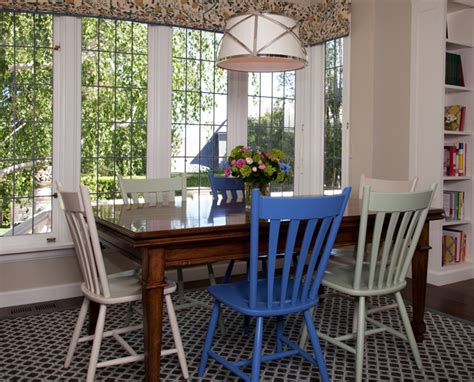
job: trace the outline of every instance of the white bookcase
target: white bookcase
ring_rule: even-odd
[[[432,248],[429,255],[428,282],[438,286],[474,278],[474,202],[473,170],[474,160],[474,141],[472,137],[474,130],[474,0],[413,0],[412,5],[412,46],[410,148],[410,176],[420,176],[420,188],[427,188],[433,181],[439,184],[438,192],[434,202],[434,207],[443,207],[443,191],[464,191],[464,215],[462,219],[438,222],[432,222],[430,226],[430,244]],[[465,261],[442,266],[442,243],[443,229],[463,230],[467,235],[467,249]],[[466,162],[466,173],[461,176],[449,176],[444,173],[444,146],[463,142],[467,145]],[[445,85],[445,70],[446,52],[460,54],[465,86]],[[466,107],[464,122],[464,131],[445,131],[444,126],[445,106],[461,105]]]

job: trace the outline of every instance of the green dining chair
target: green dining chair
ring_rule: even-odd
[[[408,342],[413,353],[417,367],[422,368],[421,359],[404,303],[400,291],[406,287],[406,276],[425,222],[437,185],[433,184],[429,191],[396,193],[378,192],[372,192],[370,186],[365,186],[363,192],[361,213],[356,260],[354,264],[346,267],[328,266],[322,285],[335,291],[344,296],[351,296],[358,304],[357,330],[352,333],[336,337],[331,337],[324,333],[318,332],[319,337],[354,354],[356,358],[356,381],[362,381],[365,336],[386,331]],[[396,330],[368,316],[367,305],[367,299],[371,297],[389,295],[394,294],[406,334]],[[375,213],[375,221],[372,233],[372,243],[368,259],[364,259],[366,250],[366,238],[371,235],[368,232],[368,215]],[[356,346],[352,347],[345,342],[356,338]],[[367,323],[371,324],[374,328],[366,329]]]

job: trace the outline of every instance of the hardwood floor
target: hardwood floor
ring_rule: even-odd
[[[465,281],[438,287],[440,286],[427,285],[426,299],[426,307],[434,309],[450,315],[474,322],[474,279]],[[406,280],[409,282],[406,289],[402,293],[403,297],[408,300],[411,300],[411,285],[410,280]]]

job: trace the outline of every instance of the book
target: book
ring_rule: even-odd
[[[449,248],[449,253],[446,254],[445,263],[446,265],[448,259],[452,264],[452,257],[454,258],[454,262],[457,263],[461,262],[464,257],[465,259],[465,244],[467,240],[465,238],[466,234],[464,231],[456,229],[447,228],[443,230],[443,235],[446,236],[446,244]]]
[[[462,106],[460,105],[451,105],[445,107],[445,117],[444,115],[445,130],[450,131],[460,131],[461,123],[461,114]]]
[[[446,52],[445,78],[445,83],[449,85],[464,86],[464,77],[462,67],[462,63],[460,54]]]
[[[442,255],[442,266],[446,266],[446,265],[454,263],[455,255],[455,242],[453,237],[449,235],[443,235],[443,247],[444,249]]]
[[[466,106],[461,106],[460,121],[459,131],[464,131],[465,115],[466,110]]]

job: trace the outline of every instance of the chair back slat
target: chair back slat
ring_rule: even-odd
[[[394,276],[396,269],[396,265],[401,254],[402,249],[404,240],[403,234],[407,228],[411,217],[411,212],[406,212],[408,213],[403,213],[400,225],[397,232],[397,236],[395,242],[393,246],[392,253],[390,259],[390,263],[386,283],[390,286],[393,284]]]
[[[275,275],[276,267],[276,260],[278,248],[278,239],[280,232],[280,220],[270,220],[269,239],[269,246],[267,256],[267,288],[268,292],[267,305],[268,308],[271,308],[273,302],[274,284]]]
[[[321,222],[318,233],[317,233],[315,242],[313,246],[313,249],[310,253],[310,258],[307,267],[306,275],[310,275],[314,274],[315,269],[318,262],[318,255],[321,251],[322,246],[325,238],[330,227],[331,220],[327,218],[323,218]],[[312,285],[313,279],[312,277],[305,277],[303,286],[302,291],[302,298],[305,302],[309,296]]]
[[[375,224],[373,232],[373,237],[371,251],[370,256],[369,279],[368,286],[369,284],[369,289],[372,289],[374,282],[376,269],[377,265],[377,261],[381,239],[382,231],[386,213],[382,212],[376,214]]]
[[[297,264],[295,272],[294,281],[292,295],[291,300],[292,298],[293,305],[295,305],[297,301],[297,297],[302,287],[302,280],[303,272],[305,268],[307,258],[311,243],[314,237],[314,233],[319,220],[317,219],[312,219],[307,222],[307,226],[304,235],[301,247],[298,254],[297,259]]]
[[[220,194],[223,200],[226,201],[228,200],[228,193],[231,193],[231,200],[244,199],[245,197],[245,183],[241,179],[219,176],[219,177],[208,171],[208,177],[212,192],[213,199],[217,200]]]
[[[285,253],[283,262],[282,275],[282,280],[280,298],[280,304],[282,307],[286,304],[288,289],[288,284],[292,262],[295,251],[294,250],[297,236],[300,224],[300,220],[290,220],[289,227],[286,239]]]
[[[436,187],[434,183],[429,191],[417,192],[390,193],[386,192],[371,192],[371,186],[364,186],[360,226],[355,271],[353,282],[354,289],[366,288],[370,290],[386,288],[400,284],[405,280],[407,271],[417,245]],[[372,247],[368,263],[364,263],[365,244],[368,216],[369,212],[376,214],[372,237]]]
[[[130,204],[130,200],[134,204],[139,203],[139,197],[142,193],[146,203],[155,204],[161,202],[174,201],[175,193],[176,191],[180,191],[184,202],[187,193],[186,188],[186,174],[181,174],[180,176],[169,178],[128,179],[124,178],[120,175],[119,176],[120,187],[124,204]]]
[[[317,301],[316,293],[321,281],[350,193],[350,188],[346,188],[341,195],[310,197],[262,197],[258,189],[252,190],[251,229],[251,247],[249,278],[250,285],[249,292],[249,307],[255,308],[257,304],[261,304],[270,310],[294,307],[298,304],[306,303],[309,299]],[[258,222],[262,219],[270,221],[268,240],[268,272],[265,284],[265,293],[258,293],[258,279],[259,233],[260,227]],[[277,278],[275,271],[278,241],[285,242],[285,250],[282,273]],[[300,238],[301,245],[295,274],[290,273],[292,261]],[[309,266],[304,266],[307,261]]]
[[[386,273],[387,265],[389,262],[394,236],[398,222],[400,217],[400,213],[394,212],[390,217],[388,226],[386,234],[384,238],[384,242],[383,246],[382,255],[380,262],[381,263],[380,268],[379,276],[377,282],[378,288],[382,287]]]
[[[110,291],[106,272],[91,203],[89,192],[85,186],[81,186],[79,192],[74,192],[64,191],[60,183],[56,183],[56,187],[58,192],[61,207],[65,213],[66,221],[70,230],[79,264],[86,288],[91,292],[100,296],[106,297],[110,297]]]

